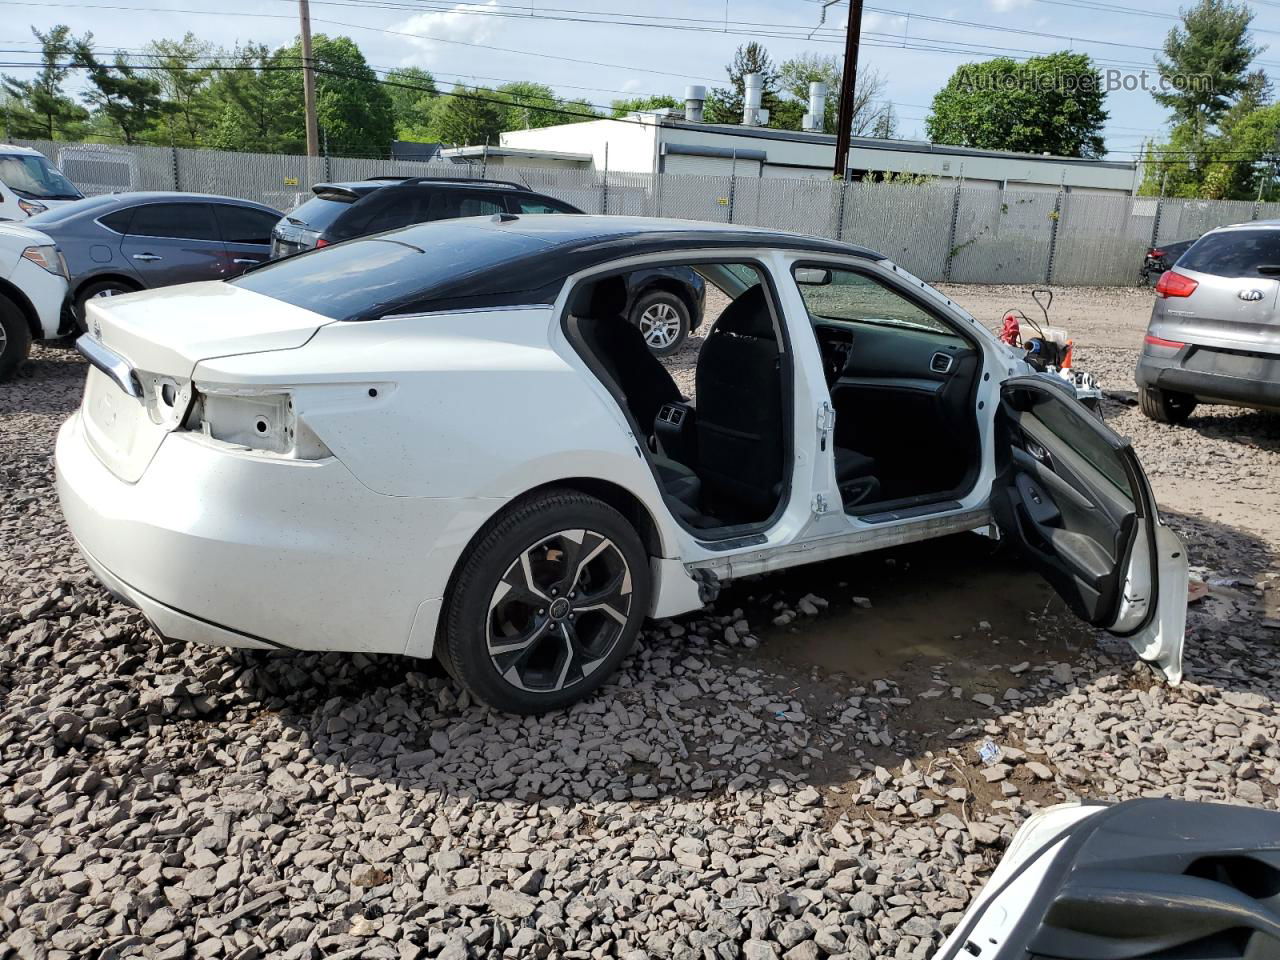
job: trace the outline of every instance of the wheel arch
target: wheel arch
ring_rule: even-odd
[[[580,493],[597,498],[617,510],[635,529],[649,558],[664,557],[662,540],[658,525],[651,512],[637,496],[622,486],[610,481],[592,477],[570,477],[545,482],[528,489],[513,497],[492,513],[475,531],[454,559],[441,600],[434,602],[437,606],[433,616],[437,615],[455,591],[458,578],[476,546],[503,517],[526,500],[551,490],[561,490]],[[430,633],[432,647],[424,655],[431,656],[439,644],[439,634],[445,627],[445,617],[438,616]],[[414,641],[411,636],[409,643],[411,649]]]
[[[73,297],[78,298],[84,290],[90,286],[106,281],[115,281],[127,286],[135,292],[143,289],[143,285],[135,278],[119,271],[106,271],[108,272],[97,273],[83,279],[75,287]]]
[[[0,295],[11,301],[23,315],[33,340],[42,340],[46,337],[37,312],[35,308],[23,292],[15,285],[6,279],[0,277]]]

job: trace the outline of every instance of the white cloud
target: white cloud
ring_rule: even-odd
[[[456,44],[439,41],[460,41],[466,43],[489,43],[495,38],[495,26],[504,19],[487,14],[500,10],[497,0],[488,0],[488,3],[458,3],[449,11],[416,14],[390,27],[398,33],[413,34],[403,38],[419,52],[404,58],[405,65],[430,66],[429,58],[450,51],[458,52],[467,49]]]
[[[997,12],[1006,12],[1028,6],[1031,0],[988,0],[988,6],[993,10]]]

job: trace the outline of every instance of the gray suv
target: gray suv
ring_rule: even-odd
[[[1228,404],[1259,409],[1280,409],[1280,225],[1280,221],[1261,221],[1218,228],[1201,237],[1163,274],[1155,289],[1156,299],[1136,371],[1141,410],[1150,418],[1163,423],[1184,423],[1199,402]]]

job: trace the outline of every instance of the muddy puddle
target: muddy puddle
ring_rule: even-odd
[[[907,719],[913,735],[927,737],[944,734],[961,722],[994,715],[1003,706],[1016,707],[1021,696],[1030,698],[1049,661],[1073,661],[1096,640],[1097,632],[1075,618],[1049,586],[1006,551],[995,551],[991,542],[972,534],[824,563],[740,583],[725,592],[720,608],[744,607],[762,642],[749,657],[784,678],[793,677],[800,691],[817,678],[834,693],[842,687],[872,687],[877,680],[887,681],[895,695],[915,701]],[[809,593],[828,603],[816,616],[800,616],[788,626],[770,626],[780,600],[790,608]],[[994,708],[973,697],[984,695],[994,698]]]

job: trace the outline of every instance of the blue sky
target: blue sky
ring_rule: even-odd
[[[353,36],[375,68],[417,65],[431,70],[446,89],[457,81],[492,85],[524,78],[548,83],[565,97],[581,97],[599,105],[629,94],[668,93],[680,97],[686,83],[723,84],[725,67],[739,44],[757,38],[778,62],[803,51],[841,54],[847,4],[832,5],[821,28],[822,0],[700,0],[637,5],[615,0],[493,0],[460,5],[442,0],[311,0],[314,31]],[[879,0],[864,12],[861,64],[879,71],[899,118],[899,136],[922,136],[931,97],[959,64],[1005,53],[1021,57],[1065,48],[1090,54],[1102,67],[1129,73],[1152,68],[1152,55],[1176,20],[1178,5],[1150,0],[978,0],[962,4],[927,3],[922,0]],[[97,48],[139,50],[151,39],[180,36],[188,30],[223,46],[243,42],[288,43],[297,32],[296,0],[97,0],[0,0],[0,38],[6,63],[29,59],[34,44],[26,27],[68,23],[76,34],[92,30]],[[1167,117],[1147,92],[1119,90],[1108,95],[1107,147],[1115,159],[1132,158],[1145,136],[1160,135]],[[1280,71],[1280,5],[1256,5],[1255,42],[1273,47],[1258,58],[1273,77]]]

